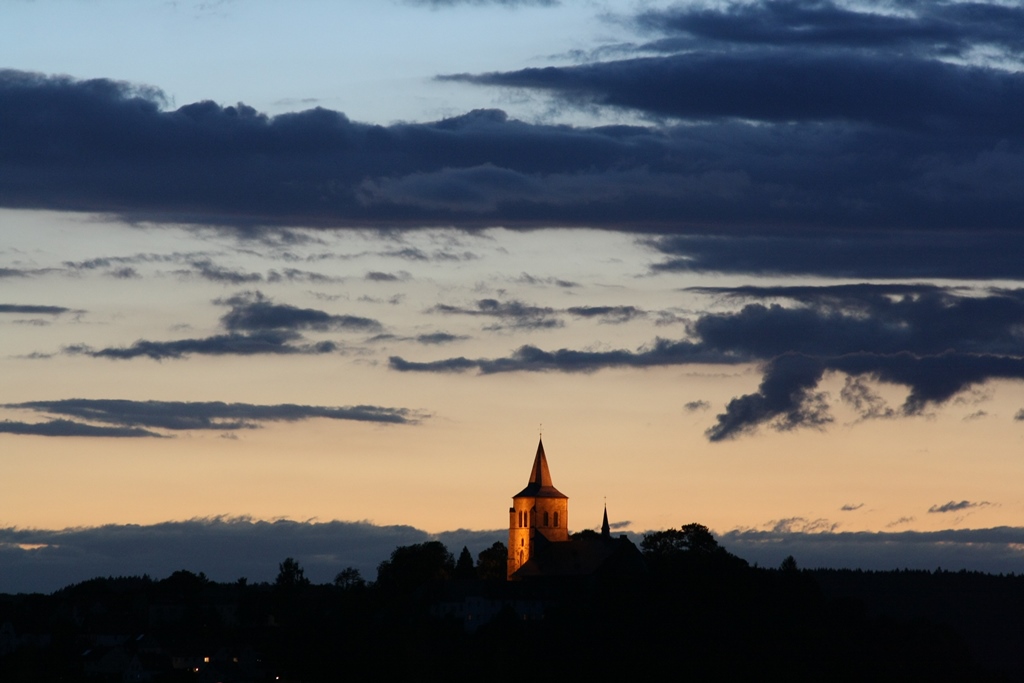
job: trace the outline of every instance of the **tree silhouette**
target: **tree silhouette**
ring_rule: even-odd
[[[696,523],[683,525],[679,530],[673,529],[645,534],[641,544],[642,553],[650,559],[661,559],[689,552],[704,554],[712,554],[720,552],[721,548],[707,527]]]
[[[452,577],[455,567],[454,557],[440,541],[432,541],[424,543],[398,547],[392,553],[389,560],[383,561],[378,567],[377,588],[383,592],[398,595],[408,595],[428,581],[448,579]]]
[[[275,581],[275,586],[283,588],[287,588],[310,585],[310,581],[304,576],[304,571],[296,560],[290,557],[284,560],[279,566],[279,573]]]
[[[333,582],[336,587],[346,590],[356,590],[364,588],[366,583],[358,569],[351,567],[347,567],[336,575]]]
[[[454,574],[455,578],[461,580],[468,580],[475,579],[477,576],[472,557],[468,549],[468,547],[464,546],[455,565]]]
[[[499,540],[478,554],[476,569],[478,578],[488,580],[492,580],[496,579],[505,580],[507,573],[507,565],[508,551],[506,545]]]

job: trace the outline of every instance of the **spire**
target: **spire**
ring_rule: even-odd
[[[553,487],[549,469],[543,446],[542,440],[539,440],[538,446],[530,478],[529,483],[542,487]]]
[[[603,520],[601,533],[602,537],[606,538],[610,538],[610,527],[608,519],[607,510],[607,506],[605,502]]]
[[[528,484],[529,485],[513,498],[526,497],[568,498],[564,494],[560,493],[553,485],[542,441],[540,439]]]

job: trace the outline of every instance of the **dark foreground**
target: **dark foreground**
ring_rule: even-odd
[[[511,583],[497,577],[500,566],[454,560],[435,543],[398,549],[371,585],[353,571],[342,572],[333,585],[309,585],[297,563],[286,561],[275,584],[215,583],[184,570],[160,581],[141,577],[94,579],[48,595],[0,596],[0,681],[335,681],[343,679],[446,679],[511,680],[525,676],[690,678],[708,680],[778,677],[800,680],[1018,680],[1024,673],[1024,577],[944,572],[805,571],[788,561],[779,569],[754,568],[717,547],[645,547],[643,565],[608,567],[588,577],[560,577]]]

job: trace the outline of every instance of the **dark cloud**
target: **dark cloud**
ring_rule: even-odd
[[[70,309],[64,307],[43,305],[0,304],[0,314],[4,313],[50,315],[58,315],[68,312]]]
[[[691,412],[704,411],[710,409],[711,405],[710,402],[703,400],[696,400],[685,403],[683,407],[687,412]]]
[[[530,305],[518,300],[502,301],[494,299],[479,299],[474,307],[462,307],[444,304],[435,305],[428,312],[447,314],[454,314],[497,318],[503,322],[486,329],[514,328],[519,329],[545,329],[563,326],[563,322],[555,316],[564,313],[581,318],[596,319],[602,323],[615,324],[624,323],[647,315],[645,311],[634,306],[585,306],[571,307],[564,310]]]
[[[31,273],[22,269],[10,268],[3,267],[5,268],[0,268],[0,278],[26,277]]]
[[[116,279],[136,279],[141,277],[135,268],[126,266],[112,270],[109,274]]]
[[[860,509],[865,506],[862,502],[858,504],[845,504],[839,509],[842,511],[855,511]]]
[[[209,281],[234,285],[238,285],[263,281],[263,276],[258,273],[250,273],[237,269],[227,268],[214,263],[209,259],[192,261],[192,270],[184,271],[178,271],[180,275],[190,276],[195,275]]]
[[[268,282],[274,283],[283,281],[298,282],[316,283],[320,284],[340,281],[339,278],[334,277],[315,272],[292,268],[285,268],[279,271],[275,270],[268,271],[266,278]]]
[[[115,269],[128,266],[153,263],[160,264],[190,264],[210,261],[209,256],[200,252],[175,252],[167,254],[149,253],[139,253],[128,256],[106,256],[96,257],[79,261],[64,261],[61,265],[72,271],[89,271],[101,269]]]
[[[835,532],[840,525],[823,518],[811,519],[797,516],[778,520],[773,520],[764,525],[773,533],[828,533]]]
[[[928,511],[930,513],[937,513],[960,512],[974,508],[980,507],[989,506],[990,502],[973,502],[965,500],[958,501],[950,501],[944,504],[931,506]]]
[[[263,282],[277,283],[282,281],[321,283],[335,282],[339,279],[319,273],[293,268],[284,268],[280,270],[272,269],[263,274],[222,266],[206,258],[188,260],[189,268],[175,271],[178,276],[187,278],[196,277],[213,282],[230,285],[239,285]]]
[[[793,235],[747,235],[743,237],[695,235],[652,238],[643,242],[668,257],[652,266],[652,272],[707,272],[755,274],[764,276],[783,275],[814,275],[826,277],[877,278],[909,278],[1008,279],[1024,277],[1024,264],[1014,255],[1024,251],[1024,235],[971,230],[939,232],[934,230],[873,232],[833,231],[825,240],[820,233],[809,232]]]
[[[395,274],[377,271],[366,272],[365,279],[370,281],[385,282],[396,282],[404,279]]]
[[[96,349],[86,345],[76,344],[63,347],[63,353],[121,360],[145,357],[157,360],[182,358],[191,355],[256,355],[323,354],[338,351],[337,343],[326,340],[317,342],[309,341],[300,333],[304,331],[353,331],[368,332],[382,329],[382,325],[376,320],[358,316],[330,314],[324,311],[274,303],[259,291],[239,293],[231,297],[214,300],[217,304],[230,306],[231,310],[220,319],[227,333],[207,337],[164,341],[139,340],[127,347],[111,347]]]
[[[783,531],[733,530],[720,535],[719,540],[729,551],[762,566],[778,566],[785,557],[792,554],[803,568],[842,568],[874,570],[920,569],[933,570],[938,566],[950,571],[962,569],[995,573],[1019,572],[1024,528],[998,527],[988,529],[885,532],[849,532],[815,533]]]
[[[651,114],[693,120],[731,119],[777,123],[842,121],[898,129],[969,132],[976,131],[995,136],[1014,134],[1022,124],[1011,113],[1024,102],[1024,80],[1012,71],[969,65],[977,48],[1003,49],[1001,56],[1017,62],[1024,54],[1024,10],[979,4],[964,12],[964,5],[927,6],[919,2],[902,3],[904,16],[882,15],[871,9],[849,9],[827,1],[813,4],[771,0],[748,4],[724,3],[713,9],[694,5],[641,15],[639,25],[671,37],[638,49],[659,49],[670,54],[565,67],[532,68],[514,72],[446,77],[481,84],[546,90],[570,102],[625,107]]]
[[[565,349],[549,352],[527,344],[505,358],[477,359],[455,358],[423,363],[392,356],[389,366],[398,371],[447,372],[475,370],[481,373],[516,371],[588,372],[610,367],[644,367],[697,363],[760,362],[763,374],[758,391],[732,399],[706,435],[716,442],[768,425],[783,431],[799,427],[824,427],[832,421],[826,395],[817,388],[827,373],[843,373],[848,377],[840,397],[866,419],[920,414],[930,405],[942,404],[959,394],[992,379],[1024,379],[1024,349],[1019,332],[1024,323],[1024,290],[992,289],[980,292],[927,285],[884,285],[858,284],[817,287],[803,286],[696,288],[689,290],[732,300],[761,299],[728,313],[704,313],[688,324],[690,339],[657,341],[639,350],[585,351]],[[874,381],[905,387],[910,391],[901,407],[891,409],[872,388]]]
[[[238,285],[262,282],[296,281],[301,282],[331,282],[337,279],[322,274],[293,268],[286,268],[279,270],[269,270],[265,275],[224,266],[217,263],[207,254],[200,252],[183,253],[176,252],[167,254],[147,253],[140,253],[128,256],[110,256],[96,257],[79,261],[64,261],[63,266],[73,273],[79,273],[103,269],[107,270],[108,275],[121,279],[130,279],[141,277],[135,266],[146,264],[168,264],[186,266],[171,271],[178,276],[185,278],[199,278],[218,283],[232,285]],[[281,230],[282,234],[289,234],[288,230]]]
[[[740,363],[744,358],[708,350],[692,342],[657,339],[654,343],[638,350],[584,351],[565,349],[549,352],[530,345],[521,346],[510,357],[491,359],[469,359],[462,357],[423,363],[411,362],[394,355],[389,360],[389,367],[398,371],[431,372],[457,372],[476,370],[482,374],[521,371],[593,372],[601,369],[615,367],[628,367],[639,368],[691,363]]]
[[[727,404],[726,411],[718,416],[718,423],[706,431],[709,439],[716,441],[747,433],[763,423],[784,430],[802,426],[820,427],[831,421],[824,394],[813,391],[827,369],[857,376],[862,375],[881,382],[907,387],[911,390],[898,412],[903,415],[919,415],[930,404],[942,404],[960,392],[992,379],[1024,379],[1024,358],[968,353],[944,352],[934,355],[921,356],[908,352],[891,353],[859,352],[831,358],[817,358],[799,354],[785,354],[763,364],[764,378],[757,392],[733,399]],[[861,414],[867,417],[887,417],[895,414],[883,407],[878,414],[871,408]]]
[[[273,330],[360,331],[368,332],[382,329],[380,322],[369,318],[347,315],[333,315],[317,309],[300,308],[284,304],[275,304],[259,292],[245,292],[216,302],[232,306],[231,310],[220,319],[226,330],[234,332],[243,331],[247,332]]]
[[[54,269],[48,268],[18,268],[0,267],[0,279],[11,278],[31,277],[48,274],[54,271]]]
[[[476,111],[443,121],[376,126],[352,122],[341,113],[320,109],[269,117],[243,105],[225,107],[206,101],[166,111],[159,91],[106,80],[83,81],[9,71],[0,74],[0,123],[11,141],[0,154],[0,194],[4,206],[104,212],[137,221],[256,226],[402,227],[451,226],[467,229],[500,225],[511,227],[580,226],[656,233],[789,235],[796,229],[869,231],[950,230],[984,233],[981,255],[1015,241],[1024,202],[1024,155],[1018,141],[1022,73],[936,61],[918,54],[896,59],[808,47],[720,50],[707,47],[684,54],[463,79],[544,88],[569,98],[645,107],[645,112],[690,118],[686,125],[575,127],[523,123],[496,111]]]
[[[471,337],[460,335],[456,335],[445,332],[434,332],[421,334],[414,336],[401,336],[389,333],[384,333],[375,335],[366,340],[369,342],[389,342],[393,341],[404,342],[415,342],[424,345],[433,346],[446,344],[468,339]]]
[[[722,51],[695,51],[677,55],[640,58],[576,66],[532,68],[514,72],[450,76],[445,78],[484,85],[546,90],[574,104],[632,108],[655,116],[697,120],[752,120],[778,124],[827,123],[863,124],[899,130],[983,134],[987,137],[1020,135],[1022,124],[1009,113],[1024,104],[1024,79],[1011,72],[908,57],[896,60],[887,55],[841,53],[836,51],[813,52],[805,49]]]
[[[488,298],[477,300],[475,307],[468,308],[444,304],[439,304],[431,308],[428,312],[450,315],[460,315],[479,316],[498,319],[499,322],[486,328],[495,330],[500,329],[548,329],[563,326],[562,321],[555,317],[555,309],[530,305],[517,300],[503,301]]]
[[[320,354],[336,352],[337,346],[334,342],[301,343],[302,336],[293,332],[274,330],[263,330],[243,334],[233,333],[200,338],[165,341],[139,340],[127,347],[110,347],[97,349],[81,344],[64,346],[63,353],[121,360],[145,357],[156,360],[177,359],[194,354],[205,355],[257,355]]]
[[[861,377],[847,377],[840,393],[840,399],[859,413],[862,419],[891,418],[899,415],[896,410],[888,406],[884,400],[875,392],[870,383]]]
[[[585,318],[597,318],[603,323],[617,324],[628,322],[634,319],[646,316],[646,312],[634,306],[582,306],[566,308],[566,312],[572,315]]]
[[[765,423],[785,429],[803,425],[821,426],[830,420],[821,395],[813,391],[826,371],[838,371],[850,376],[841,396],[866,418],[891,417],[898,413],[886,405],[863,380],[873,380],[907,387],[911,390],[899,412],[907,416],[921,413],[928,404],[941,404],[970,387],[995,378],[1024,379],[1024,348],[1016,331],[1024,321],[1024,301],[1019,290],[993,290],[985,296],[960,295],[954,291],[926,285],[851,285],[819,288],[739,288],[728,296],[786,297],[801,302],[799,306],[748,304],[739,313],[701,316],[692,326],[704,342],[715,347],[740,351],[764,359],[764,379],[757,393],[733,399],[707,435],[713,440],[725,439]]]
[[[283,421],[292,422],[317,418],[398,424],[416,424],[426,415],[422,413],[408,409],[371,406],[326,407],[288,404],[271,405],[233,404],[218,402],[182,402],[85,399],[67,399],[7,404],[6,408],[75,418],[71,420],[61,418],[39,423],[0,421],[0,434],[29,435],[52,437],[109,437],[118,438],[161,437],[166,435],[150,430],[231,430],[260,428],[266,422]]]
[[[512,72],[445,76],[449,80],[547,93],[566,107],[629,109],[665,121],[686,120],[688,157],[703,164],[707,203],[684,195],[697,175],[688,175],[675,197],[684,205],[671,232],[689,234],[655,242],[670,257],[656,269],[870,277],[1020,277],[1024,269],[1014,256],[1024,244],[1010,208],[1024,163],[1019,112],[1024,99],[1023,7],[996,4],[901,2],[887,4],[887,11],[832,2],[766,1],[748,3],[690,4],[639,14],[633,25],[659,37],[645,44],[616,46],[618,52],[656,53],[571,66],[532,68]],[[745,240],[721,233],[724,227],[745,233]],[[669,169],[659,164],[656,178]],[[714,230],[700,230],[702,220]],[[661,130],[681,133],[670,125]]]
[[[398,546],[440,540],[454,551],[467,545],[474,555],[507,535],[507,531],[453,531],[434,535],[410,526],[377,526],[367,522],[300,522],[288,520],[264,521],[243,518],[219,517],[145,525],[113,525],[56,530],[0,528],[0,574],[4,575],[4,592],[51,592],[70,584],[99,576],[129,575],[163,577],[183,568],[204,573],[215,581],[232,582],[243,576],[254,582],[272,582],[284,557],[295,557],[313,583],[329,583],[344,567],[355,566],[368,581],[376,579],[376,567]]]
[[[563,288],[575,288],[580,286],[579,283],[554,277],[536,277],[524,272],[519,277],[515,278],[515,282],[531,285],[554,285]]]
[[[121,426],[117,427],[103,426],[98,426],[62,419],[57,419],[46,422],[40,423],[30,423],[5,420],[0,423],[0,434],[29,435],[52,437],[111,437],[116,438],[159,437],[163,435],[145,429]],[[21,407],[16,405],[8,407]]]
[[[394,370],[405,372],[423,372],[442,373],[463,372],[473,369],[479,369],[481,361],[468,359],[464,357],[452,358],[429,362],[409,362],[398,356],[390,356],[389,361],[389,367]]]
[[[176,431],[183,430],[225,430],[256,429],[269,422],[297,422],[316,418],[396,424],[415,424],[425,417],[423,413],[403,408],[392,408],[366,405],[335,407],[288,404],[262,405],[215,402],[138,401],[115,399],[63,399],[6,404],[6,408],[32,411],[125,428],[150,428]],[[137,434],[120,434],[120,436],[156,436],[157,434],[145,432]],[[64,426],[75,426],[96,429],[85,424],[73,423]],[[104,436],[100,434],[83,433],[79,436]]]
[[[444,332],[437,332],[418,335],[414,339],[421,344],[436,345],[445,344],[468,339],[468,336],[456,335]]]
[[[681,40],[673,47],[661,42],[662,48],[675,49],[685,46],[687,42],[727,46],[813,46],[831,49],[863,49],[924,57],[971,58],[973,48],[980,44],[1002,49],[1010,56],[1020,56],[1024,49],[1024,16],[1015,7],[980,3],[933,3],[920,0],[899,0],[885,4],[889,12],[881,12],[869,5],[854,8],[827,1],[810,3],[787,0],[773,0],[708,8],[683,6],[647,12],[637,17],[637,23],[647,30],[671,34]],[[644,48],[658,48],[657,42]]]

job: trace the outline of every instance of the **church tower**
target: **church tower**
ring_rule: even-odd
[[[532,557],[538,543],[551,542],[565,542],[569,541],[568,526],[568,497],[553,487],[550,473],[542,441],[539,442],[528,485],[513,497],[513,506],[509,508],[510,518],[507,575],[509,579]]]

